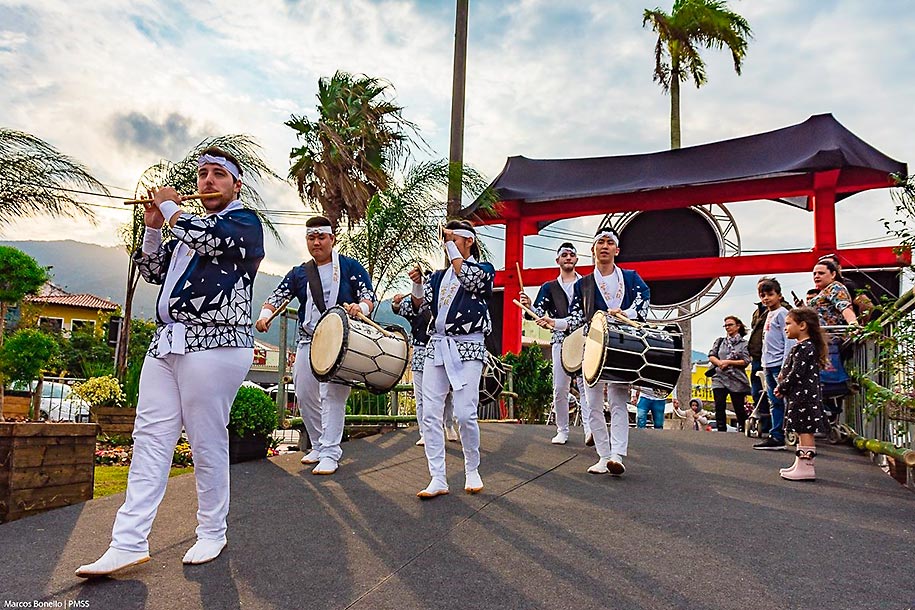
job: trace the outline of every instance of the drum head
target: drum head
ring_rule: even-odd
[[[563,339],[561,350],[561,364],[566,373],[573,375],[579,373],[582,365],[582,358],[585,339],[583,327],[574,331]]]
[[[341,356],[347,328],[346,313],[339,307],[334,307],[324,313],[315,328],[310,352],[311,366],[314,373],[318,377],[327,375],[340,364]]]
[[[608,325],[607,317],[605,312],[597,310],[592,318],[585,344],[582,365],[582,373],[587,385],[592,386],[596,384],[600,376],[604,364],[606,336]]]

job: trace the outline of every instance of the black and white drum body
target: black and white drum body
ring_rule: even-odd
[[[566,373],[570,375],[575,375],[581,372],[583,354],[585,342],[584,326],[572,332],[563,339],[561,350],[561,364]]]
[[[611,320],[604,311],[597,311],[592,319],[585,343],[582,370],[583,376],[588,386],[593,386],[600,381],[618,384],[632,384],[668,392],[674,389],[680,374],[683,349],[682,335],[677,325],[655,326],[645,324],[638,327],[620,324]]]
[[[506,372],[503,364],[500,359],[487,352],[487,360],[484,365],[480,381],[479,392],[480,390],[479,404],[484,405],[498,402],[503,389]]]
[[[310,364],[316,379],[323,382],[335,382],[351,385],[364,384],[371,392],[384,393],[393,388],[403,376],[410,362],[409,340],[406,331],[397,325],[386,326],[387,334],[362,321],[350,318],[342,307],[336,306],[324,312],[315,328],[310,353]]]

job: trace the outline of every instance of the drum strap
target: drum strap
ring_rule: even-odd
[[[320,313],[324,313],[327,308],[324,298],[324,293],[320,278],[320,274],[317,268],[317,264],[312,260],[307,262],[303,265],[307,280],[315,306]]]
[[[569,312],[568,309],[569,304],[567,295],[561,286],[559,280],[554,280],[549,283],[550,294],[555,306],[556,313],[555,317],[560,318],[566,318]]]
[[[590,321],[596,310],[596,293],[597,287],[595,278],[592,272],[582,283],[582,307],[584,316],[586,322]]]

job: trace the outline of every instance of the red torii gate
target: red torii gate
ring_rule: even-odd
[[[814,245],[810,252],[662,260],[626,263],[648,281],[782,273],[808,271],[823,254],[839,253],[844,266],[860,268],[902,267],[910,262],[910,253],[897,254],[893,246],[837,250],[835,205],[837,200],[865,190],[896,186],[894,175],[906,176],[907,166],[877,151],[827,114],[814,116],[800,124],[761,134],[682,149],[649,154],[585,159],[541,160],[512,156],[491,186],[501,198],[494,214],[480,214],[475,220],[478,225],[505,224],[505,269],[496,272],[496,287],[518,286],[516,263],[523,267],[523,240],[555,220],[620,212],[667,210],[695,205],[773,199],[814,212]],[[503,294],[503,353],[521,349],[521,314],[511,300],[517,295],[510,287]],[[525,285],[538,285],[555,278],[557,270],[553,267],[523,269]],[[593,267],[581,267],[582,273],[590,273]],[[477,202],[466,211],[475,212]]]

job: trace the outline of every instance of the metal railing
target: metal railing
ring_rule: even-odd
[[[851,357],[845,362],[849,372],[865,378],[882,387],[894,392],[911,396],[915,393],[915,343],[908,334],[900,331],[915,329],[915,300],[904,297],[896,303],[904,305],[880,324],[882,339],[874,337],[854,341]],[[902,449],[915,450],[915,423],[892,413],[888,413],[882,408],[875,408],[873,401],[869,401],[866,390],[862,385],[861,389],[846,397],[841,420],[863,437],[889,443]],[[880,467],[887,467],[888,457],[880,453],[872,452],[872,458]],[[905,478],[908,488],[915,490],[912,467],[908,467]]]

